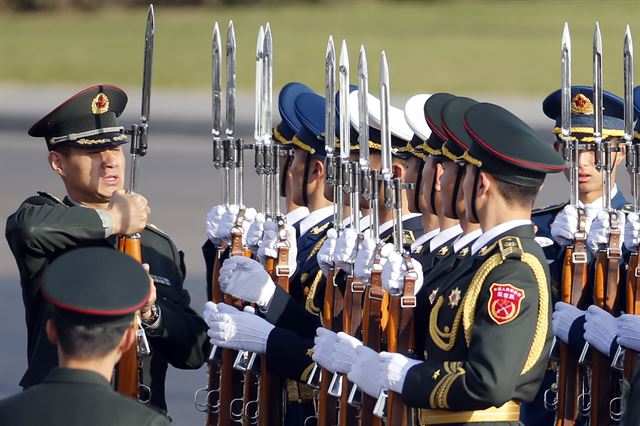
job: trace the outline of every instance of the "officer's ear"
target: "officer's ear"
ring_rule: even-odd
[[[46,323],[46,333],[49,340],[49,341],[55,345],[57,345],[59,341],[59,338],[57,330],[54,323],[52,319],[48,319]]]
[[[394,178],[399,178],[401,182],[405,182],[404,181],[406,177],[406,170],[404,165],[399,161],[397,161],[392,163],[392,174]]]
[[[484,171],[480,171],[478,182],[477,193],[478,197],[486,196],[489,192],[489,191],[493,190],[493,182],[491,177],[486,173]]]
[[[63,176],[64,172],[64,161],[65,157],[62,153],[54,151],[49,151],[47,160],[50,166],[53,171],[58,175]]]
[[[615,170],[621,163],[625,157],[627,148],[626,144],[618,138],[614,138],[612,141],[612,146],[617,147],[619,151],[614,154],[614,160],[612,168]]]
[[[321,179],[323,178],[325,174],[324,165],[324,161],[320,158],[314,158],[311,162],[311,169],[310,171],[313,176],[317,178]]]
[[[439,161],[434,161],[435,174],[434,175],[434,188],[437,192],[441,191],[441,176],[443,175],[444,169],[441,162]]]
[[[133,321],[131,326],[127,328],[118,345],[118,352],[121,354],[127,351],[134,343],[136,339],[136,334],[133,328]]]

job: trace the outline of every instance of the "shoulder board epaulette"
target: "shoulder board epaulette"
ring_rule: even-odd
[[[504,260],[509,259],[521,259],[523,251],[521,242],[519,238],[511,236],[501,238],[498,242],[498,245],[502,259]]]
[[[321,233],[327,229],[331,224],[331,221],[329,221],[325,223],[326,224],[316,226],[309,230],[309,233],[313,235],[317,235]]]
[[[568,203],[569,202],[565,202],[563,203],[557,204],[533,209],[531,215],[534,216],[548,213],[553,212],[560,210],[565,207]]]
[[[59,204],[64,204],[64,202],[57,197],[53,195],[43,191],[37,191],[37,194],[42,197],[46,198]]]
[[[150,223],[146,225],[146,229],[147,229],[155,233],[165,237],[168,238],[170,238],[168,234],[166,232],[155,225]]]

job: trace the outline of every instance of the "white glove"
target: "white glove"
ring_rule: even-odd
[[[570,205],[566,205],[560,213],[557,214],[550,228],[550,232],[555,241],[557,241],[560,245],[565,246],[573,242],[574,236],[578,229],[578,214],[576,208]]]
[[[378,353],[369,347],[363,345],[356,348],[356,354],[358,358],[357,362],[353,364],[347,376],[349,381],[356,384],[362,391],[374,398],[378,398],[381,388],[379,378],[377,373],[381,368],[381,362]]]
[[[255,253],[260,245],[263,238],[264,229],[264,225],[266,220],[263,213],[257,213],[254,220],[251,224],[246,234],[246,242],[248,247]]]
[[[221,241],[216,237],[217,233],[222,217],[226,211],[225,205],[216,205],[209,211],[206,217],[205,222],[205,229],[208,239],[213,243],[217,245]]]
[[[336,373],[333,369],[333,356],[334,346],[337,342],[337,338],[336,333],[320,326],[316,331],[316,336],[314,339],[314,343],[312,359],[319,365],[332,373]]]
[[[586,321],[584,327],[585,331],[584,338],[602,354],[609,356],[612,344],[617,336],[617,331],[618,327],[616,318],[609,313],[597,306],[591,305],[588,309],[585,317]]]
[[[354,263],[354,276],[365,281],[369,281],[371,277],[371,273],[373,266],[376,244],[375,240],[366,235],[365,236],[361,244],[356,256]],[[387,261],[388,257],[394,250],[393,244],[387,243],[381,247],[380,267],[383,267]]]
[[[402,292],[404,288],[404,279],[407,273],[407,265],[403,256],[394,251],[388,256],[388,260],[383,267],[382,272],[382,285],[385,291],[395,294]],[[421,264],[413,258],[411,260],[415,273],[417,274],[415,283],[414,294],[417,294],[422,286],[424,278]]]
[[[230,241],[231,237],[231,231],[234,227],[240,210],[239,206],[235,205],[231,205],[223,215],[216,233],[216,237],[220,240]],[[256,210],[253,208],[246,208],[242,224],[243,243],[246,243],[246,235],[257,214]]]
[[[346,228],[336,241],[336,245],[333,256],[336,266],[346,271],[350,270],[351,266],[354,262],[358,248],[358,233],[352,228]]]
[[[640,218],[638,214],[634,213],[630,213],[626,215],[626,221],[624,235],[624,243],[626,248],[631,251],[640,244]]]
[[[421,363],[421,361],[411,359],[403,355],[397,353],[381,352],[379,356],[381,363],[381,367],[379,371],[379,375],[380,385],[384,388],[388,389],[397,393],[402,393],[402,390],[405,378],[408,371],[413,366]]]
[[[356,352],[357,347],[362,346],[362,342],[356,338],[340,331],[337,335],[337,341],[334,346],[332,355],[333,361],[332,369],[337,372],[342,373],[348,373],[351,369],[353,364],[359,361]]]
[[[618,318],[617,324],[618,328],[617,335],[618,333],[617,343],[622,346],[633,350],[640,353],[640,316],[628,314],[624,314]]]
[[[554,335],[558,337],[563,343],[568,343],[569,339],[569,332],[574,321],[583,315],[585,315],[585,311],[581,310],[570,304],[563,302],[557,302],[552,317],[552,327]]]
[[[599,244],[607,244],[609,237],[608,231],[610,224],[608,212],[600,210],[597,214],[591,225],[587,238],[587,245],[592,252],[597,252]],[[618,210],[618,225],[617,229],[620,231],[621,245],[624,241],[625,225],[625,214]]]
[[[205,304],[203,314],[203,318],[209,327],[213,324],[213,320],[212,318],[213,314],[215,314],[219,312],[217,304],[214,303],[209,301]]]
[[[220,347],[259,353],[265,353],[269,334],[275,327],[264,319],[256,315],[254,309],[247,306],[243,312],[231,306],[220,302],[217,306],[218,312],[211,314],[211,323],[208,333],[212,344]]]
[[[224,261],[219,273],[219,282],[221,290],[225,293],[250,303],[254,303],[261,307],[268,306],[275,292],[276,288],[270,276],[260,264],[254,260],[241,256],[234,256]]]
[[[278,231],[278,226],[276,222],[269,221],[264,224],[264,235],[260,246],[257,252],[258,258],[264,263],[268,257],[277,259],[279,238]],[[289,269],[289,277],[293,276],[296,270],[297,264],[297,255],[296,232],[292,225],[285,225],[286,239],[289,245],[288,263]]]
[[[325,278],[328,277],[329,270],[333,267],[333,257],[336,246],[337,234],[335,229],[332,228],[327,231],[326,238],[317,255],[317,261],[319,266],[322,271]]]

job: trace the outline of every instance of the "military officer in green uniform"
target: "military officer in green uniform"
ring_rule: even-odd
[[[66,252],[80,247],[97,246],[115,249],[119,236],[139,232],[141,236],[142,261],[148,265],[157,290],[157,301],[141,310],[142,325],[151,347],[151,357],[144,361],[143,383],[151,387],[150,404],[166,411],[164,384],[168,363],[179,369],[196,369],[202,365],[209,350],[205,322],[189,307],[190,296],[183,286],[185,271],[183,252],[178,250],[167,234],[148,223],[149,207],[145,198],[138,194],[125,194],[125,162],[122,144],[127,143],[127,136],[116,120],[127,104],[127,95],[119,88],[108,84],[88,88],[67,100],[35,124],[29,131],[30,136],[45,138],[49,151],[48,161],[53,171],[61,177],[67,193],[63,200],[45,193],[39,193],[26,199],[7,220],[6,237],[19,269],[28,333],[28,368],[20,383],[25,389],[41,382],[57,362],[56,347],[47,339],[45,327],[53,308],[44,298],[41,289],[42,276],[51,262]]]
[[[420,424],[462,424],[480,422],[495,424],[518,424],[520,403],[534,398],[546,369],[551,334],[550,321],[551,305],[548,268],[541,248],[535,241],[530,215],[533,202],[547,173],[563,171],[563,160],[517,117],[497,105],[480,103],[470,107],[464,117],[464,126],[474,141],[461,158],[466,168],[463,186],[468,221],[480,223],[484,233],[472,244],[471,256],[461,262],[442,287],[430,298],[431,310],[428,318],[415,318],[428,322],[425,346],[426,360],[419,361],[394,353],[381,352],[377,357],[361,357],[369,348],[357,347],[348,378],[366,392],[376,388],[370,382],[399,394],[407,405],[420,408]]]
[[[148,274],[140,264],[127,255],[105,247],[85,247],[64,253],[49,265],[43,275],[40,291],[43,297],[52,307],[53,315],[46,323],[46,333],[50,341],[57,346],[58,366],[49,371],[43,381],[19,394],[0,401],[0,424],[5,426],[56,425],[72,426],[89,425],[97,426],[166,425],[170,423],[167,417],[153,408],[146,407],[114,391],[110,384],[115,365],[121,356],[131,345],[135,345],[136,337],[132,324],[135,312],[148,304],[150,297],[155,300],[155,290]]]

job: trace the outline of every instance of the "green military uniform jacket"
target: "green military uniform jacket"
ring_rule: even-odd
[[[112,389],[110,384],[104,377],[93,371],[63,368],[53,368],[46,377],[43,382],[7,399],[0,401],[0,424],[4,426],[37,426],[41,425],[54,426],[155,426],[170,425],[169,418],[152,408],[147,407],[117,393]]]
[[[27,199],[7,220],[6,237],[19,269],[28,335],[28,368],[20,383],[25,388],[40,383],[51,369],[57,365],[57,353],[55,345],[50,343],[46,335],[45,324],[52,314],[52,308],[40,291],[42,274],[49,263],[61,254],[79,247],[94,246],[116,247],[115,235],[106,239],[102,221],[95,210],[74,204],[67,198],[62,202],[47,194],[41,193]],[[153,353],[144,363],[144,383],[151,387],[151,404],[162,409],[166,409],[164,384],[168,363],[180,369],[197,369],[203,364],[210,349],[206,323],[189,307],[190,295],[183,288],[185,269],[182,252],[178,251],[171,239],[156,227],[148,226],[141,234],[143,262],[150,264],[150,273],[155,281],[160,318],[154,329],[149,328],[146,333]]]
[[[426,285],[420,293],[421,298],[428,297],[429,309],[424,320],[428,324],[425,342],[426,361],[413,367],[408,372],[403,386],[402,397],[406,404],[415,407],[454,410],[480,410],[495,406],[500,406],[509,401],[524,402],[534,398],[546,369],[551,335],[550,325],[551,309],[548,268],[541,247],[534,241],[533,225],[523,225],[509,230],[490,241],[475,255],[459,259],[456,269],[437,285]]]

